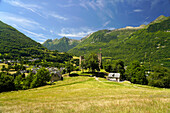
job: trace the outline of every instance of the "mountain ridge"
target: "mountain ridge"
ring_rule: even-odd
[[[74,47],[80,42],[82,41],[80,40],[72,39],[66,38],[68,37],[64,37],[60,39],[57,39],[57,38],[53,40],[51,39],[46,40],[43,44],[43,46],[44,46],[51,50],[57,50],[61,52],[66,52],[70,49]]]
[[[94,33],[89,37],[80,43],[75,47],[69,50],[68,53],[74,54],[78,56],[82,55],[87,56],[91,53],[97,53],[102,52],[103,56],[108,57],[112,57],[114,61],[115,60],[117,59],[121,59],[128,63],[134,60],[138,60],[142,62],[147,62],[149,66],[151,62],[153,66],[154,65],[162,64],[167,67],[170,67],[170,62],[168,59],[170,58],[170,54],[168,50],[170,49],[170,39],[169,41],[170,35],[170,24],[170,17],[160,16],[152,22],[145,26],[139,27],[139,29],[133,28],[134,27],[129,27],[108,31],[110,30],[101,30]],[[98,50],[101,48],[101,51]]]

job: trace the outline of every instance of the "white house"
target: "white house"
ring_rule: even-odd
[[[108,76],[108,80],[115,81],[119,82],[120,80],[120,73],[109,73]]]

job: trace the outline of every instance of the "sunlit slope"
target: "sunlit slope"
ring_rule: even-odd
[[[87,56],[91,53],[93,52],[95,53],[99,53],[100,51],[99,49],[101,48],[102,55],[106,57],[111,57],[116,60],[121,59],[125,61],[125,63],[129,63],[135,60],[139,60],[141,62],[146,62],[148,66],[149,64],[153,66],[154,65],[160,64],[166,66],[166,67],[170,67],[170,61],[168,60],[170,57],[170,17],[159,16],[157,19],[146,26],[142,26],[137,28],[129,27],[112,31],[106,30],[97,31],[80,43],[77,46],[67,52],[74,54],[78,56],[82,55]]]
[[[168,112],[170,107],[170,90],[168,89],[153,88],[153,87],[138,85],[131,84],[127,82],[121,83],[109,82],[105,80],[100,78],[99,81],[92,77],[75,77],[71,78],[64,78],[64,81],[56,82],[55,85],[48,86],[27,90],[8,92],[0,93],[0,112],[15,112],[19,113],[22,112],[26,113],[31,112],[57,112],[61,113],[64,112],[68,113],[73,112],[86,113],[88,112],[93,113],[97,113],[101,112],[110,113],[116,112],[117,113],[127,112],[127,113],[131,112],[135,112],[164,113]]]

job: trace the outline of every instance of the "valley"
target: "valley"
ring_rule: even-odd
[[[165,112],[169,112],[170,92],[170,69],[170,54],[169,50],[170,46],[170,17],[160,16],[154,21],[147,25],[142,25],[139,27],[129,27],[112,30],[100,30],[90,34],[80,40],[75,40],[64,37],[58,40],[58,39],[53,40],[49,39],[42,44],[39,43],[31,39],[16,29],[0,21],[0,101],[0,112],[25,112],[67,112],[114,112],[156,112],[160,113]]]

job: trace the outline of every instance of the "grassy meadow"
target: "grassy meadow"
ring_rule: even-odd
[[[54,112],[61,113],[70,113],[72,112],[83,113],[123,113],[170,113],[170,89],[156,88],[148,86],[132,84],[128,82],[119,83],[113,82],[108,81],[102,78],[86,77],[80,76],[78,77],[65,77],[63,81],[59,81],[54,84],[28,90],[14,91],[10,92],[6,92],[0,93],[0,112],[24,113],[44,113],[48,112],[50,113]]]

